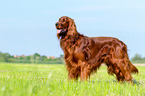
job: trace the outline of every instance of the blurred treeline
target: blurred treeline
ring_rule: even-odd
[[[8,53],[4,53],[0,52],[0,62],[4,62],[15,63],[26,63],[41,64],[64,64],[64,57],[63,55],[59,55],[61,56],[56,58],[54,57],[43,56],[45,55],[41,56],[40,54],[36,53],[32,55],[28,56],[20,55],[22,56],[17,56],[15,55],[13,56]],[[135,54],[135,55],[132,59],[131,57],[131,62],[134,63],[145,63],[145,57],[141,57],[141,55],[139,54]]]
[[[132,63],[145,63],[145,57],[143,57],[139,54],[134,54],[136,55],[132,58],[131,59]]]
[[[62,54],[61,56],[56,58],[52,56],[48,56],[50,57],[43,55],[42,57],[40,54],[36,53],[32,55],[28,56],[20,55],[22,56],[11,55],[8,53],[4,53],[0,52],[0,62],[16,63],[26,63],[41,64],[63,64],[64,63],[63,56]]]

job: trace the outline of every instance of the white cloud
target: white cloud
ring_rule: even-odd
[[[77,21],[101,21],[104,20],[102,21],[106,20],[106,18],[100,17],[82,17],[74,19]]]
[[[83,11],[87,12],[88,11],[99,11],[106,10],[113,9],[113,6],[99,6],[95,5],[97,6],[91,5],[93,6],[89,5],[91,6],[80,6],[73,8],[69,8],[66,10],[77,11]]]
[[[145,6],[145,5],[131,5],[131,7],[136,8],[143,8],[144,10]]]
[[[61,12],[57,11],[43,11],[44,14],[52,15],[56,15],[61,14]]]

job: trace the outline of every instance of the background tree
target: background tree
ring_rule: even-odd
[[[135,55],[131,60],[133,61],[142,60],[142,59],[140,54],[135,54]]]

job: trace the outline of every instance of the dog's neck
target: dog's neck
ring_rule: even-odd
[[[63,47],[63,45],[66,46],[67,45],[71,45],[71,47],[74,43],[75,45],[77,41],[82,37],[84,36],[80,34],[81,33],[76,32],[72,34],[66,34],[66,35],[61,37],[60,42],[61,47]]]
[[[61,36],[60,40],[65,39],[67,39],[68,37],[71,38],[69,37],[74,38],[75,38],[75,36],[79,34],[80,35],[80,33],[78,33],[76,29],[72,29],[68,30],[68,32],[63,36]]]

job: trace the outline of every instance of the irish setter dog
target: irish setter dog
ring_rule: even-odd
[[[110,37],[88,37],[81,34],[77,32],[76,26],[74,20],[66,16],[62,16],[56,24],[57,34],[58,39],[60,39],[60,45],[62,49],[64,52],[64,56],[66,65],[68,72],[69,79],[72,79],[77,80],[80,75],[81,80],[87,80],[87,78],[89,78],[92,72],[97,71],[97,70],[103,62],[104,63],[108,66],[107,67],[108,73],[112,75],[115,74],[118,81],[122,81],[133,82],[133,77],[132,79],[131,73],[138,73],[138,69],[130,62],[127,51],[127,46],[121,41],[116,38]]]

